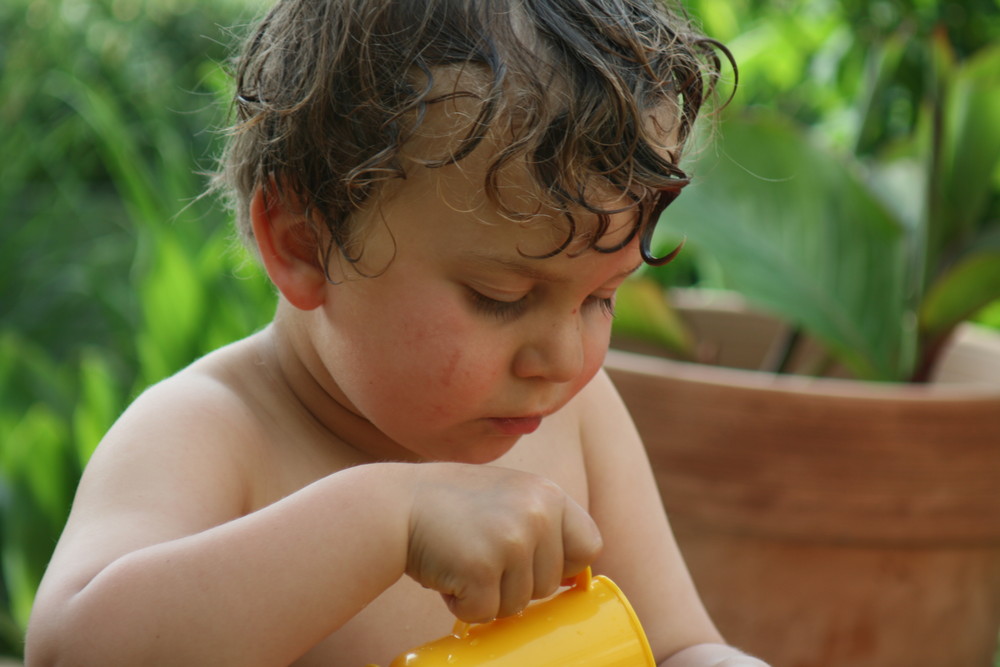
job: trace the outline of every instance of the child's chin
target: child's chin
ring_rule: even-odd
[[[478,443],[460,451],[451,453],[447,457],[439,460],[456,463],[477,464],[486,464],[494,462],[510,451],[519,440],[521,436],[514,436],[507,438],[496,438],[493,442],[485,443]]]

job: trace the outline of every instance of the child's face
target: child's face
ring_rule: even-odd
[[[327,386],[335,399],[373,423],[380,431],[421,458],[473,462],[493,461],[570,400],[599,371],[609,341],[611,321],[610,302],[619,284],[641,263],[636,241],[614,254],[565,252],[543,260],[523,256],[540,255],[560,245],[567,227],[556,218],[539,216],[539,223],[526,226],[503,219],[481,193],[482,174],[472,156],[458,165],[437,169],[417,169],[360,222],[370,231],[364,243],[364,270],[381,273],[372,277],[353,277],[349,271],[328,287],[325,304],[317,312],[322,333],[313,339],[333,383]],[[608,247],[626,238],[634,218],[628,213],[612,217],[612,231],[600,244]],[[513,179],[509,193],[523,204],[528,198]],[[586,228],[596,217],[580,215],[576,223]]]

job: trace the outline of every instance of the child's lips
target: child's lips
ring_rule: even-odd
[[[518,417],[490,418],[489,420],[499,431],[505,435],[526,435],[532,433],[540,426],[542,419],[539,415],[529,417]]]

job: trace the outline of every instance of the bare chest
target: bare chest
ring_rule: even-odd
[[[392,659],[410,649],[450,633],[455,622],[438,593],[423,588],[405,575],[346,624],[332,633],[294,664],[298,666],[347,667],[388,666]],[[588,493],[582,448],[569,423],[556,417],[537,432],[523,439],[506,455],[492,464],[539,474],[557,483],[580,504],[587,508]],[[266,458],[266,481],[261,481],[256,490],[254,504],[259,507],[291,494],[318,479],[360,463],[368,463],[349,450],[344,451],[314,438],[308,431],[302,431],[295,447],[278,444]],[[337,596],[337,590],[330,590],[330,597]],[[342,548],[351,549],[347,542]]]

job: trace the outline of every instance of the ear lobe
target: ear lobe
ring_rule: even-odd
[[[253,231],[263,263],[270,278],[285,298],[293,305],[302,310],[313,310],[324,302],[327,279],[317,249],[315,237],[309,227],[308,222],[302,215],[288,209],[279,197],[266,195],[260,187],[251,200],[250,212]]]

